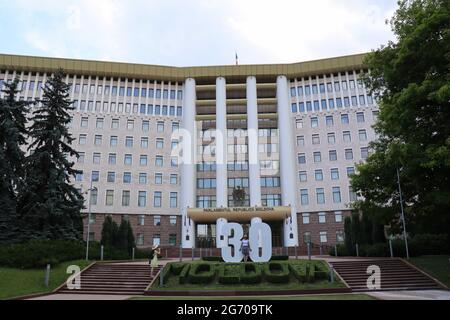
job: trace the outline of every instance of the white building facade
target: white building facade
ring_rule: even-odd
[[[91,232],[88,236],[93,240],[101,240],[101,229],[105,216],[110,215],[117,221],[128,219],[132,225],[138,247],[148,247],[156,243],[166,248],[221,247],[227,239],[219,236],[222,225],[227,222],[240,222],[246,230],[253,219],[265,221],[272,227],[273,247],[297,247],[308,243],[330,245],[343,241],[343,221],[351,212],[350,204],[357,197],[350,187],[349,177],[369,154],[369,142],[376,139],[373,127],[379,109],[359,78],[364,71],[363,54],[287,65],[230,66],[183,68],[44,58],[0,55],[0,85],[17,77],[21,80],[22,90],[17,99],[32,100],[41,98],[43,84],[61,66],[67,73],[66,82],[71,85],[70,99],[74,100],[70,130],[75,140],[72,145],[80,154],[75,167],[83,172],[72,181],[86,197],[86,212],[91,209]]]

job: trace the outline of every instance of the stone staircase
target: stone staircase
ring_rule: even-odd
[[[66,284],[57,291],[58,294],[86,294],[117,295],[142,295],[148,286],[159,272],[161,267],[155,268],[153,272],[153,277],[150,276],[151,270],[149,264],[120,263],[97,263],[81,273],[81,290],[70,290]]]
[[[367,268],[372,265],[380,266],[381,275],[381,287],[378,291],[399,290],[414,290],[437,289],[443,289],[440,285],[431,278],[426,275],[404,261],[400,259],[375,259],[371,260],[334,261],[329,263],[333,265],[335,270],[353,291],[370,291],[367,286],[367,279],[371,276],[367,272]]]

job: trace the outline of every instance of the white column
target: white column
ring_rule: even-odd
[[[249,172],[250,202],[250,206],[261,206],[261,193],[260,170],[258,147],[258,117],[257,94],[257,89],[256,78],[250,75],[247,79],[247,118],[248,132]]]
[[[228,199],[227,172],[227,121],[226,98],[226,80],[222,77],[216,78],[216,193],[217,207],[227,207]]]
[[[257,217],[255,217],[251,219],[251,226],[255,225],[253,224],[261,223],[263,222],[261,218]],[[261,249],[263,245],[262,242],[262,240],[263,236],[260,232],[259,236],[258,247],[258,251],[260,247]],[[255,249],[254,247],[253,249]]]
[[[223,226],[228,223],[227,219],[223,218],[219,218],[216,222],[216,246],[217,248],[221,248],[227,244],[228,243],[227,238],[224,234],[223,236],[222,230]]]
[[[194,79],[188,78],[185,82],[185,88],[183,105],[184,109],[182,121],[183,159],[181,166],[181,202],[182,224],[182,244],[183,248],[191,248],[195,246],[195,223],[187,217],[187,208],[195,208],[196,194],[196,179],[195,164],[196,142],[195,120],[196,110],[196,83]]]
[[[282,203],[285,206],[291,206],[291,217],[286,219],[284,222],[284,246],[296,246],[298,243],[297,216],[295,192],[296,188],[295,177],[296,177],[294,161],[294,142],[292,120],[290,114],[289,91],[288,81],[286,76],[277,76],[277,83],[278,117],[279,138],[280,146],[280,175],[281,181]]]

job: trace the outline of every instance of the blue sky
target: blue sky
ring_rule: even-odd
[[[135,0],[0,0],[0,53],[130,62],[138,63],[181,66],[234,64],[237,51],[240,64],[275,63],[289,63],[370,51],[393,39],[390,27],[384,23],[396,10],[396,0],[316,0],[312,1],[292,0]]]

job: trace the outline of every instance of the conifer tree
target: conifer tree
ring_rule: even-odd
[[[18,88],[19,80],[15,79],[14,81],[5,83],[4,94],[4,98],[0,100],[0,243],[10,243],[17,242],[19,232],[16,208],[17,196],[18,189],[21,184],[23,175],[23,166],[25,157],[24,146],[26,143],[27,129],[26,127],[28,107],[30,103],[16,100],[17,95],[20,91]]]
[[[83,197],[70,182],[70,178],[75,176],[77,172],[73,167],[75,162],[69,160],[68,157],[78,157],[78,154],[71,146],[73,139],[67,128],[71,120],[69,112],[73,110],[72,101],[69,100],[69,85],[64,82],[65,74],[61,69],[47,81],[43,90],[43,99],[39,101],[41,105],[32,114],[32,124],[30,128],[31,143],[29,147],[30,154],[25,161],[25,179],[24,188],[19,198],[18,209],[22,223],[21,227],[24,235],[24,240],[33,239],[74,239],[81,240],[83,228],[81,210],[83,206]]]

